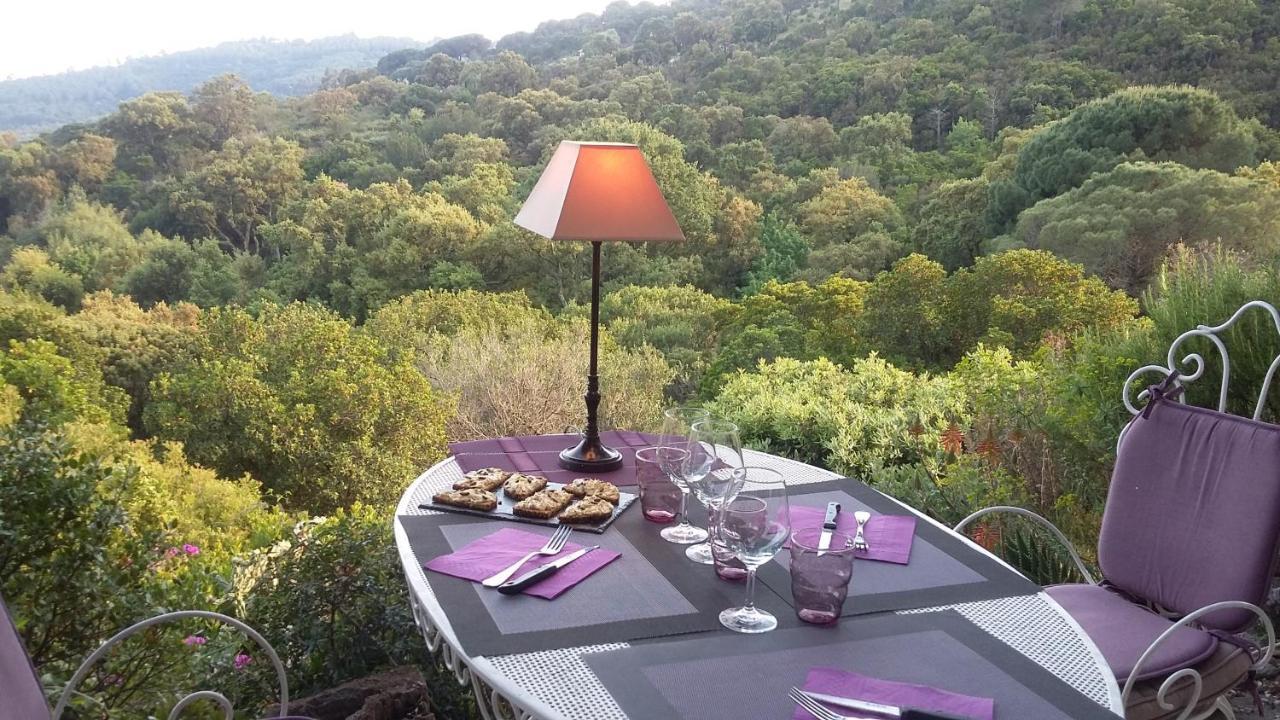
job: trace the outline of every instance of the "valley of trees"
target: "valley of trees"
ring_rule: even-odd
[[[605,246],[602,378],[607,425],[647,427],[666,403],[702,403],[740,424],[748,444],[861,477],[948,522],[993,502],[1028,506],[1050,516],[1087,548],[1095,538],[1116,438],[1125,417],[1119,389],[1130,370],[1164,357],[1170,339],[1199,323],[1220,321],[1248,298],[1280,299],[1280,89],[1280,5],[1252,0],[676,0],[669,5],[625,4],[497,40],[468,35],[384,54],[373,67],[329,73],[317,92],[280,99],[231,74],[184,92],[154,92],[124,101],[101,120],[0,142],[0,459],[0,535],[31,540],[0,547],[0,568],[33,567],[24,584],[0,580],[0,591],[29,623],[41,672],[63,678],[93,639],[161,602],[228,609],[277,638],[304,694],[419,653],[402,596],[387,518],[400,491],[455,438],[562,431],[579,423],[589,265],[586,244],[541,241],[510,222],[558,140],[572,138],[639,143],[688,239],[683,244]],[[1249,320],[1234,333],[1232,409],[1243,410],[1280,344],[1265,324]],[[101,556],[84,563],[37,542],[53,523]],[[161,696],[115,689],[107,666],[96,687],[124,716]],[[235,680],[250,702],[264,697],[271,679],[250,673]],[[209,669],[168,646],[149,648],[195,676]],[[1035,556],[1033,577],[1057,580],[1062,564]],[[53,601],[76,623],[41,623]],[[186,541],[204,549],[198,556],[164,552]],[[1280,419],[1280,400],[1270,399],[1263,419]],[[67,498],[91,498],[63,517]],[[108,603],[90,588],[119,588]]]
[[[234,73],[258,91],[280,96],[294,96],[316,91],[328,71],[370,67],[389,52],[418,44],[403,38],[359,38],[351,35],[306,41],[249,40],[222,43],[214,47],[127,60],[117,65],[22,79],[6,79],[0,74],[0,132],[8,131],[24,136],[52,130],[67,124],[93,121],[115,110],[119,103],[153,91],[167,90],[189,92],[198,85],[221,74]]]

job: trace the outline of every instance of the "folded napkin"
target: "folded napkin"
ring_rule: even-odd
[[[994,700],[963,695],[925,686],[877,679],[837,669],[817,667],[810,670],[802,689],[806,691],[903,707],[909,707],[957,715],[975,720],[994,720]],[[797,706],[793,714],[793,720],[812,720],[812,715]],[[843,714],[851,714],[849,709],[830,706],[833,711]]]
[[[544,547],[549,537],[512,528],[504,528],[470,543],[452,553],[437,557],[423,565],[426,569],[469,580],[478,582],[502,570],[528,553]],[[599,548],[572,562],[551,576],[524,590],[523,593],[550,600],[557,597],[606,565],[620,557],[620,553]],[[580,549],[581,545],[567,543],[562,551],[554,556],[535,556],[513,575],[512,580],[542,565]]]
[[[864,538],[870,548],[866,551],[857,551],[856,558],[908,565],[914,537],[916,518],[912,516],[873,515],[864,527]],[[822,527],[826,512],[826,506],[818,507],[794,505],[789,509],[793,531]],[[852,537],[856,534],[857,524],[852,511],[843,510],[837,517],[837,530]]]

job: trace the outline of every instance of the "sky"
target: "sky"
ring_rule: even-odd
[[[259,38],[310,39],[353,33],[360,37],[393,36],[425,40],[476,32],[495,40],[508,33],[534,29],[541,21],[574,17],[585,12],[599,13],[613,0],[297,0],[32,0],[5,0],[0,3],[0,27],[6,28],[0,47],[0,79],[27,77],[113,64],[132,58],[206,47],[227,41]]]

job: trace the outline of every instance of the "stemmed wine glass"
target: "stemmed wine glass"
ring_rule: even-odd
[[[688,450],[682,474],[684,481],[695,496],[708,509],[709,525],[715,526],[718,509],[736,494],[743,482],[743,458],[738,426],[725,420],[713,418],[694,423],[690,432]],[[702,564],[714,564],[711,543],[703,542],[685,549],[689,559]]]
[[[689,523],[687,511],[690,491],[683,478],[683,472],[691,430],[694,424],[709,419],[710,415],[706,410],[689,407],[673,407],[664,411],[663,426],[656,453],[662,470],[681,491],[679,524],[662,529],[660,536],[669,542],[680,544],[700,543],[708,538],[708,531]]]
[[[767,468],[751,467],[743,470],[744,482],[737,495],[722,506],[719,515],[720,524],[717,530],[718,540],[742,561],[747,570],[746,597],[743,606],[723,610],[719,616],[721,623],[730,630],[743,633],[763,633],[777,628],[777,619],[769,612],[756,608],[754,602],[756,569],[766,563],[781,549],[790,533],[789,503],[786,484],[781,473]]]

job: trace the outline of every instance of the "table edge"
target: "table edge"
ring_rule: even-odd
[[[417,583],[426,583],[426,574],[416,561],[399,517],[412,508],[408,507],[419,484],[424,482],[434,472],[457,460],[451,454],[426,469],[409,484],[397,504],[393,522],[397,549],[412,598],[428,615],[430,621],[454,655],[467,665],[473,674],[478,674],[485,684],[509,700],[529,716],[551,720],[561,717],[556,711],[511,681],[483,655],[470,656],[463,652],[443,610],[433,596],[425,597],[418,591]],[[1111,711],[1121,717],[1125,716],[1120,686],[1115,680],[1100,650],[1079,624],[1048,594],[1042,591],[1036,595],[1056,611],[1078,634],[1107,681]],[[967,537],[896,498],[886,495],[905,510],[959,538],[972,548],[990,557],[1015,572],[1019,572],[1001,558]],[[831,475],[832,480],[843,477],[837,473],[789,458],[781,458]],[[744,448],[747,452],[770,454]]]

